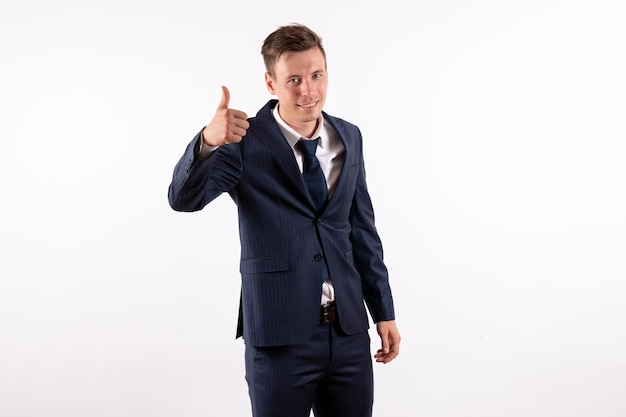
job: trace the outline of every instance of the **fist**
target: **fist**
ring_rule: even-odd
[[[245,112],[229,108],[230,94],[228,88],[222,85],[222,98],[220,103],[213,118],[207,126],[203,129],[202,136],[203,142],[209,146],[220,146],[234,142],[236,143],[241,141],[249,126]]]

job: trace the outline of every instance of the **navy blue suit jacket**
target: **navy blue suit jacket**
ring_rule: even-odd
[[[352,334],[368,330],[366,303],[374,322],[394,319],[394,307],[380,239],[375,227],[373,209],[366,185],[361,134],[355,125],[323,113],[324,117],[338,134],[345,147],[345,159],[334,193],[321,213],[317,214],[290,146],[282,134],[272,114],[277,101],[272,99],[249,121],[250,126],[242,142],[221,146],[207,160],[198,160],[196,151],[201,133],[193,139],[175,168],[169,191],[169,201],[172,208],[179,211],[198,211],[224,192],[228,192],[237,205],[241,247],[240,269],[242,280],[242,295],[237,336],[243,335],[245,342],[255,346],[273,346],[300,343],[309,338],[319,319],[323,265],[325,258],[334,285],[340,326],[345,333]]]

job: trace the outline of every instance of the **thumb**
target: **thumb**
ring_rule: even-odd
[[[220,103],[218,107],[218,109],[228,109],[230,98],[230,93],[227,87],[226,86],[222,86],[222,98]]]

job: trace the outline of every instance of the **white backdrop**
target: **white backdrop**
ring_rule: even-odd
[[[326,111],[358,124],[364,133],[368,179],[393,286],[403,340],[401,356],[392,364],[376,367],[376,415],[399,417],[621,417],[626,415],[626,189],[626,6],[623,1],[452,1],[235,1],[59,0],[1,0],[0,17],[0,415],[8,417],[128,417],[247,416],[250,412],[243,370],[243,342],[234,339],[239,291],[237,224],[234,204],[225,195],[197,214],[176,213],[168,207],[166,195],[173,167],[189,140],[213,116],[223,83],[231,89],[231,106],[253,114],[270,98],[263,84],[262,40],[278,26],[293,22],[306,23],[322,36],[328,53],[330,84]]]

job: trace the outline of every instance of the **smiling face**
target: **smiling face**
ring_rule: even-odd
[[[265,75],[266,86],[271,94],[276,95],[279,101],[279,112],[282,119],[303,137],[309,137],[315,132],[319,118],[325,102],[328,81],[326,69],[326,61],[323,53],[318,47],[304,51],[288,51],[281,54],[275,64],[272,76],[268,71]]]

